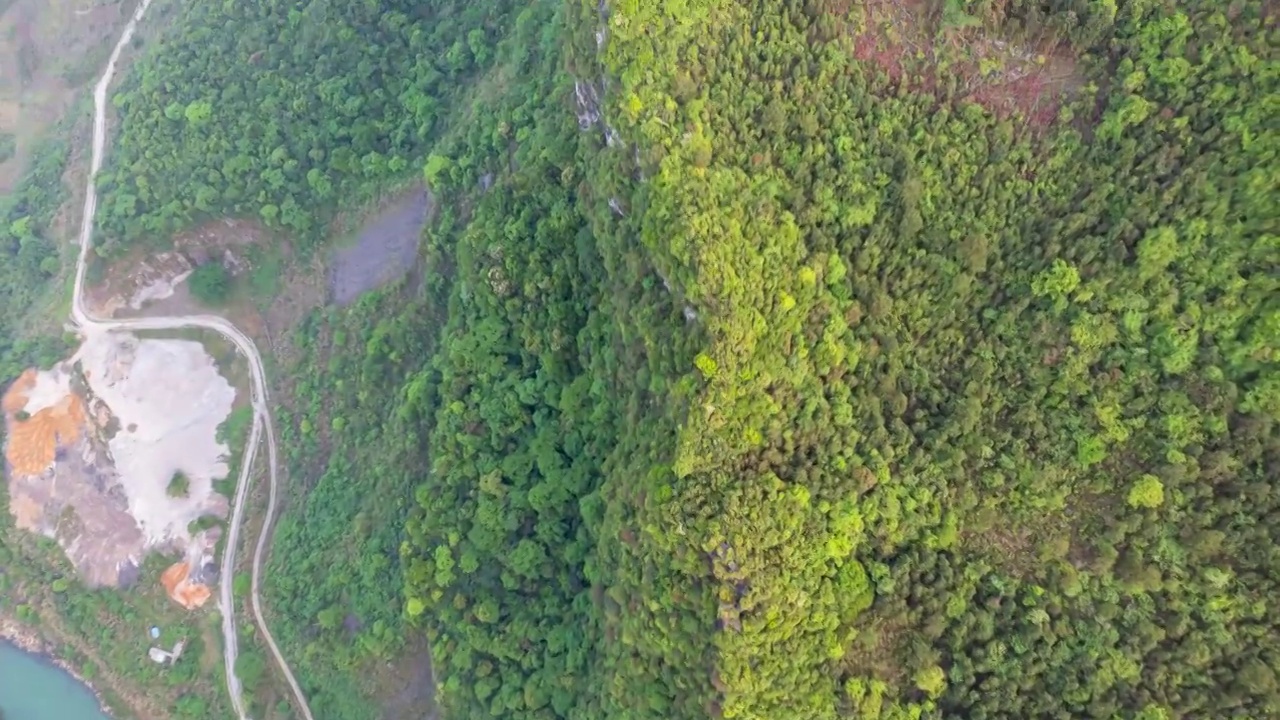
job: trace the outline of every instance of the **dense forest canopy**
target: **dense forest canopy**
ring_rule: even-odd
[[[389,1],[351,3],[313,2],[197,3],[181,6],[176,30],[130,74],[113,101],[123,127],[100,183],[111,202],[102,206],[103,254],[145,238],[163,238],[200,220],[228,214],[253,217],[310,242],[320,235],[337,208],[356,206],[393,178],[416,172],[427,143],[454,97],[476,70],[490,64],[494,39],[513,4],[507,0],[414,3]]]
[[[881,29],[849,3],[775,2],[585,3],[572,14],[558,101],[591,122],[592,99],[602,97],[603,121],[580,136],[575,157],[548,138],[544,168],[521,163],[456,235],[458,303],[435,362],[441,393],[408,572],[411,611],[437,633],[446,704],[460,716],[538,717],[1133,716],[1271,715],[1278,711],[1275,588],[1277,349],[1276,127],[1277,76],[1260,4],[1110,5],[950,3],[921,9],[933,58],[902,57],[895,71],[857,56]],[[984,36],[1014,45],[1053,37],[1052,52],[1071,56],[1080,79],[1043,100],[1063,106],[1047,123],[966,98],[966,77],[946,79],[949,54]],[[504,158],[502,145],[476,131],[476,142],[445,154]]]
[[[59,254],[53,232],[54,216],[67,194],[60,181],[68,159],[68,146],[60,137],[43,140],[33,154],[33,161],[13,190],[0,199],[0,280],[0,384],[6,385],[30,364],[52,362],[64,348],[60,339],[50,335],[33,336],[27,329],[33,325],[31,318],[60,269]]]
[[[287,438],[309,494],[282,524],[274,597],[309,691],[334,719],[377,716],[337,679],[376,667],[423,633],[431,640],[445,718],[557,718],[1268,717],[1280,714],[1280,490],[1280,231],[1277,208],[1280,88],[1274,8],[1261,1],[1093,1],[611,0],[452,3],[324,3],[192,4],[189,34],[154,56],[117,97],[124,125],[103,205],[104,231],[122,244],[222,213],[248,214],[315,238],[337,204],[374,192],[406,166],[421,168],[440,205],[422,251],[423,283],[310,319],[300,331]]]

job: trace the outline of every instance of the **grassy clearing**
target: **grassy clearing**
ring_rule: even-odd
[[[12,138],[10,154],[0,153],[0,191],[8,190],[27,167],[33,152],[50,128],[71,109],[76,97],[92,80],[110,52],[111,45],[124,20],[136,7],[136,0],[107,0],[96,3],[85,3],[78,0],[8,0],[0,5],[0,132]]]

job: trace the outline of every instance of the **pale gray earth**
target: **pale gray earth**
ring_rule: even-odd
[[[418,189],[388,208],[363,226],[354,244],[338,249],[334,254],[329,279],[329,292],[331,300],[339,305],[349,305],[366,292],[403,277],[416,263],[419,241],[432,201],[426,190]]]

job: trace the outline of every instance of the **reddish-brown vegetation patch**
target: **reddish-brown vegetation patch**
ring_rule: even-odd
[[[1001,118],[1020,117],[1032,127],[1044,128],[1057,118],[1064,97],[1081,83],[1074,58],[1066,44],[1049,37],[1019,44],[993,37],[983,27],[953,28],[937,31],[939,19],[924,0],[870,0],[859,8],[844,11],[852,29],[855,58],[880,68],[891,81],[954,103],[974,102]],[[848,3],[835,1],[829,9],[835,11]]]

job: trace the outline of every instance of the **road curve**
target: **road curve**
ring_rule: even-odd
[[[102,164],[106,141],[106,108],[107,94],[119,57],[151,4],[151,0],[142,0],[112,51],[94,91],[94,119],[90,170],[87,181],[72,302],[72,320],[84,336],[102,332],[201,328],[214,331],[230,340],[249,362],[251,373],[252,427],[241,464],[223,558],[220,582],[220,605],[223,619],[224,657],[228,690],[237,718],[248,720],[241,685],[233,669],[239,652],[232,590],[235,560],[255,456],[263,435],[267,438],[269,469],[269,500],[262,529],[253,554],[251,576],[251,602],[255,621],[279,669],[288,682],[305,719],[314,720],[304,694],[268,629],[262,610],[260,591],[261,568],[277,503],[277,452],[262,360],[252,340],[224,318],[213,315],[121,319],[97,318],[89,312],[84,299],[84,285],[97,205],[95,181]]]

